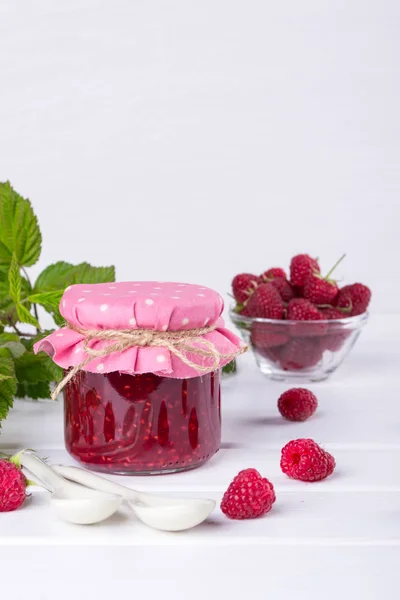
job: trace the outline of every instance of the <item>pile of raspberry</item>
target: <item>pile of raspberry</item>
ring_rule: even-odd
[[[248,317],[280,321],[285,320],[291,321],[290,327],[282,327],[271,323],[253,322],[251,330],[251,342],[258,352],[270,360],[280,364],[281,368],[290,371],[313,367],[320,361],[325,351],[337,352],[342,347],[350,333],[344,328],[339,330],[334,321],[357,316],[366,312],[371,298],[371,290],[360,282],[340,288],[335,280],[331,278],[332,272],[344,257],[339,260],[326,276],[322,276],[318,260],[306,254],[300,254],[293,257],[290,264],[290,276],[281,268],[271,268],[259,275],[244,273],[236,275],[232,282],[233,295],[236,302],[235,312]]]
[[[257,518],[270,512],[276,500],[275,490],[271,481],[264,477],[254,468],[247,468],[239,472],[233,480],[224,494],[221,503],[221,510],[228,518],[241,520]],[[336,464],[335,458],[311,438],[299,438],[290,441],[284,445],[281,451],[280,468],[284,474],[293,479],[309,483],[318,482],[327,478],[333,474]],[[279,411],[284,418],[291,421],[305,421],[314,414],[318,406],[318,401],[316,397],[310,390],[303,388],[293,388],[286,391],[279,397],[277,405]]]

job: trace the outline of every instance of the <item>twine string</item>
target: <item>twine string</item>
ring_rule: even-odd
[[[185,364],[200,373],[205,373],[218,369],[222,359],[232,360],[237,356],[245,352],[247,348],[244,344],[234,352],[227,354],[220,353],[214,344],[202,336],[215,330],[216,326],[212,326],[188,330],[168,331],[161,331],[145,329],[121,330],[100,330],[86,329],[67,323],[68,328],[79,333],[84,336],[83,343],[83,349],[87,356],[81,363],[71,369],[50,395],[54,400],[61,391],[77,373],[95,358],[106,357],[116,352],[121,352],[133,347],[160,347],[168,350]],[[188,353],[202,359],[213,360],[208,366],[203,365],[188,358]],[[101,349],[96,349],[91,346],[93,341],[110,341],[109,345]]]

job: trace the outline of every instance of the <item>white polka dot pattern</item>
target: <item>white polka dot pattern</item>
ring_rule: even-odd
[[[66,322],[84,329],[153,329],[161,331],[174,331],[195,329],[217,324],[215,330],[204,335],[205,339],[212,341],[221,354],[228,355],[240,347],[241,341],[232,333],[225,329],[221,316],[223,301],[218,293],[206,287],[176,282],[142,281],[105,284],[80,284],[71,286],[65,293],[60,304],[60,311]],[[132,347],[122,352],[91,361],[84,368],[89,371],[106,373],[117,370],[129,373],[139,373],[153,372],[162,374],[168,377],[192,377],[198,374],[196,370],[186,365],[178,358],[173,356],[168,349],[155,347]],[[64,327],[36,344],[35,348],[44,350],[52,354],[55,362],[65,369],[77,365],[87,358],[82,342],[82,333]],[[98,342],[99,346],[108,342]]]

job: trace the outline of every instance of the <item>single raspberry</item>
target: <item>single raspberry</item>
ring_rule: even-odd
[[[303,287],[305,282],[306,278],[314,273],[320,273],[320,268],[318,262],[307,254],[300,254],[292,258],[290,266],[290,281],[293,286]]]
[[[251,334],[251,344],[258,350],[263,349],[267,349],[285,344],[288,341],[289,337],[283,330],[281,324],[274,325],[274,324],[254,322],[252,325]]]
[[[335,467],[335,461],[333,456],[320,447],[313,439],[297,439],[289,442],[282,448],[280,465],[283,472],[291,478],[308,482],[313,482],[321,480],[331,475]]]
[[[314,321],[322,320],[324,318],[322,314],[318,308],[312,304],[309,300],[302,298],[293,298],[289,303],[287,313],[287,320]]]
[[[321,308],[319,309],[325,320],[336,320],[345,318],[349,315],[345,312],[343,312],[334,307],[324,307],[326,308]]]
[[[257,353],[258,354],[272,362],[278,364],[280,363],[279,353],[282,348],[282,346],[274,346],[273,348],[269,348],[257,347],[255,349]]]
[[[340,323],[334,323],[339,319],[347,318],[347,313],[340,311],[333,307],[329,307],[320,309],[325,319],[332,321],[328,326],[328,331],[326,336],[321,341],[321,349],[333,352],[340,350],[352,332]]]
[[[283,393],[278,400],[278,409],[282,416],[287,419],[293,421],[304,421],[314,414],[318,405],[317,397],[309,390],[304,388],[292,388]]]
[[[263,281],[267,283],[278,277],[280,278],[287,279],[287,277],[285,271],[281,268],[270,268],[261,275],[260,277]]]
[[[331,475],[333,472],[336,466],[336,462],[334,456],[327,452],[326,453],[328,456],[328,469],[327,476]]]
[[[305,278],[303,291],[304,297],[314,303],[319,305],[332,304],[336,298],[339,290],[336,281],[330,279],[330,276],[340,263],[345,258],[345,254],[341,257],[330,270],[328,274],[324,277],[316,273],[312,273]]]
[[[271,284],[279,293],[281,297],[284,302],[288,302],[295,297],[295,293],[292,288],[289,282],[285,278],[281,277],[276,277],[270,281]]]
[[[293,337],[301,337],[322,336],[326,334],[327,326],[325,322],[315,323],[315,321],[325,321],[324,317],[321,311],[308,300],[303,298],[294,298],[289,302],[287,312],[287,320],[298,321],[290,327],[290,332]],[[310,320],[314,323],[309,323]]]
[[[323,338],[322,337],[321,344],[321,350],[323,351],[328,350],[332,352],[336,352],[342,348],[345,342],[351,334],[351,331],[342,330],[344,331],[337,333],[333,334],[329,334]]]
[[[259,282],[259,277],[253,274],[246,273],[242,273],[235,276],[232,281],[232,285],[233,295],[236,301],[242,304],[247,301],[249,297],[254,291],[257,287]]]
[[[224,514],[232,519],[244,519],[255,518],[264,514],[270,511],[276,499],[273,484],[266,479],[262,477],[256,469],[249,468],[239,472],[237,476],[232,481],[224,495],[221,504],[221,509]]]
[[[279,293],[272,284],[261,284],[250,298],[247,305],[248,310],[251,317],[259,318],[282,319],[284,315],[284,305]]]
[[[332,304],[336,298],[339,290],[336,282],[334,281],[324,279],[314,275],[310,275],[305,280],[303,291],[304,298],[315,304]]]
[[[14,464],[6,460],[0,460],[0,512],[14,511],[20,507],[24,502],[26,498],[26,480],[21,470]]]
[[[299,370],[315,366],[322,359],[322,352],[319,340],[319,338],[294,338],[281,347],[276,349],[276,353],[279,356],[281,368],[286,371]]]
[[[371,290],[366,286],[360,283],[356,283],[354,284],[345,286],[341,288],[335,302],[335,306],[340,309],[344,309],[351,310],[347,316],[355,316],[365,313],[369,305],[371,297]]]

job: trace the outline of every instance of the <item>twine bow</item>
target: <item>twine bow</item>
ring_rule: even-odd
[[[122,352],[132,347],[159,347],[167,349],[176,357],[180,359],[184,364],[194,369],[199,373],[205,373],[218,369],[222,359],[232,360],[247,350],[247,346],[243,345],[234,352],[227,354],[220,353],[212,342],[202,336],[216,329],[216,325],[196,329],[172,331],[161,331],[145,329],[105,330],[92,330],[84,329],[68,323],[67,327],[83,335],[83,349],[87,356],[84,361],[73,367],[53,391],[51,395],[53,401],[69,381],[93,359],[108,356],[115,352]],[[212,359],[211,363],[206,366],[193,361],[187,357],[188,353],[204,359]],[[90,344],[96,341],[111,341],[109,345],[102,349],[95,350]]]

